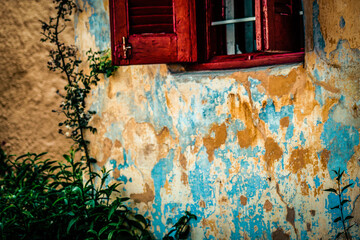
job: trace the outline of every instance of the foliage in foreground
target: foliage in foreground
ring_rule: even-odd
[[[88,173],[91,178],[84,182],[84,172],[86,168],[83,163],[74,161],[74,152],[64,156],[66,164],[49,160],[41,160],[44,154],[27,154],[16,158],[6,155],[0,148],[1,164],[0,171],[1,175],[0,182],[0,239],[136,239],[154,239],[148,229],[150,223],[141,215],[133,213],[124,203],[129,198],[118,198],[110,202],[111,195],[117,191],[118,183],[107,186],[106,181],[109,175],[103,168],[101,174],[93,172]],[[173,227],[173,228],[163,239],[185,239],[189,234],[189,221],[197,217],[187,212]],[[95,190],[91,180],[98,182]]]
[[[14,159],[3,154],[5,163],[1,171],[3,175],[0,181],[1,196],[0,201],[1,217],[1,239],[132,239],[152,239],[150,233],[146,230],[149,225],[148,221],[141,215],[134,214],[123,204],[129,198],[118,198],[114,201],[110,201],[111,194],[117,191],[116,188],[119,184],[104,186],[109,173],[104,170],[99,174],[91,171],[89,180],[83,182],[84,167],[82,162],[74,162],[74,151],[69,155],[64,155],[67,164],[42,159],[43,154],[27,154]],[[100,182],[94,192],[90,179],[96,179]]]
[[[332,193],[338,196],[339,204],[330,208],[333,210],[334,209],[338,209],[340,216],[334,219],[334,223],[338,222],[342,222],[343,231],[339,232],[336,236],[337,240],[340,236],[344,235],[344,238],[348,240],[351,239],[351,235],[350,235],[349,231],[354,225],[355,224],[350,225],[349,221],[354,217],[350,215],[349,215],[345,217],[344,214],[344,205],[350,202],[350,199],[345,199],[343,195],[343,194],[345,190],[353,185],[353,183],[347,185],[343,187],[341,187],[341,180],[344,173],[344,171],[340,171],[340,168],[338,171],[334,170],[333,171],[336,175],[335,179],[337,183],[336,189],[334,188],[329,188],[324,190]]]

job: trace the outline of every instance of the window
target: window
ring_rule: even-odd
[[[304,37],[301,0],[110,0],[111,33],[113,60],[115,65],[162,63],[186,63],[187,68],[196,70],[207,69],[222,69],[247,67],[303,61],[304,55]]]

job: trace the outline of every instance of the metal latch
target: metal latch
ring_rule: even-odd
[[[125,36],[123,36],[122,39],[122,43],[120,43],[117,45],[115,50],[118,58],[126,60],[130,58],[131,54],[131,50],[132,48],[131,44],[128,43]]]
[[[122,42],[123,54],[124,59],[128,59],[129,56],[130,58],[130,53],[128,53],[129,49],[130,51],[132,47],[131,46],[131,45],[126,43],[126,39],[123,35],[122,39],[123,43]]]

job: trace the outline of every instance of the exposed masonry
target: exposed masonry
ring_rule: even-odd
[[[335,236],[340,225],[333,223],[336,213],[330,209],[336,199],[322,190],[333,186],[331,170],[340,168],[346,171],[345,181],[352,181],[356,185],[345,194],[354,201],[358,199],[360,183],[359,107],[360,103],[360,71],[359,4],[351,0],[342,1],[342,9],[334,1],[313,1],[304,1],[306,22],[306,64],[266,67],[244,70],[178,74],[169,74],[166,65],[149,65],[121,67],[111,79],[103,79],[89,100],[92,110],[98,112],[91,123],[99,130],[95,136],[89,136],[92,154],[99,160],[98,166],[113,169],[111,181],[123,181],[123,194],[133,199],[132,206],[151,220],[153,230],[157,238],[161,237],[167,227],[177,219],[184,210],[189,210],[201,219],[193,224],[191,239],[327,239]],[[85,52],[89,48],[103,49],[109,46],[108,0],[79,0],[85,11],[79,13],[76,22],[76,39],[78,47]],[[357,200],[353,213],[355,222],[360,222],[360,208]],[[360,236],[359,228],[355,227],[352,236]]]

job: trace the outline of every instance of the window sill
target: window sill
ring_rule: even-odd
[[[303,62],[305,56],[304,52],[296,52],[294,53],[256,53],[236,55],[226,56],[221,56],[213,57],[209,62],[192,64],[186,66],[186,70],[192,71],[211,70],[235,69],[238,68],[249,68],[253,67],[271,65],[292,63]]]

